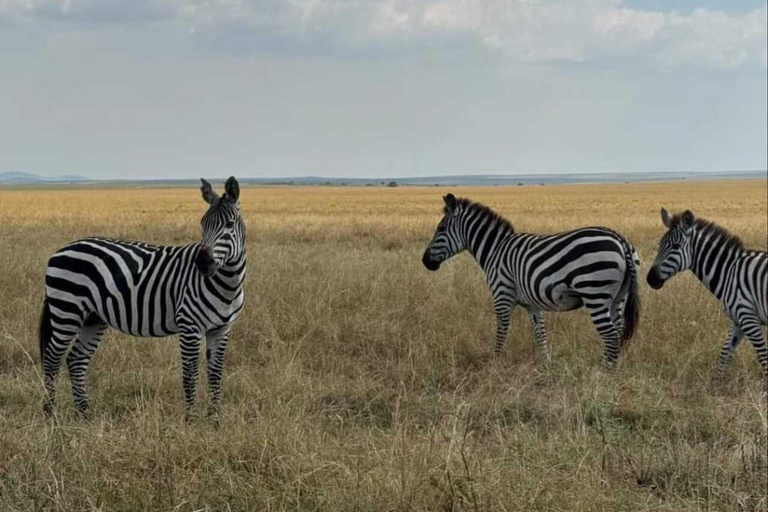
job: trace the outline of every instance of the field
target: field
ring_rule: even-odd
[[[198,241],[204,205],[197,189],[0,189],[0,510],[5,511],[181,511],[566,511],[763,511],[768,508],[767,415],[760,368],[749,341],[743,341],[723,384],[713,382],[713,371],[729,324],[716,301],[689,272],[654,293],[643,281],[663,230],[658,212],[661,205],[674,212],[687,208],[738,233],[750,247],[766,249],[768,231],[765,180],[638,184],[453,188],[449,191],[487,203],[511,220],[519,231],[549,233],[585,225],[606,225],[626,235],[642,254],[642,312],[639,332],[612,374],[600,371],[601,346],[584,310],[547,315],[552,364],[549,374],[536,368],[532,330],[522,310],[513,315],[510,339],[501,357],[491,357],[495,322],[482,273],[468,254],[459,255],[433,274],[422,268],[421,256],[441,215],[443,188],[244,188],[240,197],[248,229],[248,273],[245,311],[235,325],[226,363],[221,427],[201,415],[189,425],[184,423],[180,360],[176,339],[139,339],[109,332],[91,364],[88,383],[94,417],[83,421],[73,412],[66,369],[58,379],[58,422],[43,419],[37,329],[46,260],[55,249],[77,237],[98,234],[172,245]],[[203,378],[198,387],[202,406],[205,399]]]

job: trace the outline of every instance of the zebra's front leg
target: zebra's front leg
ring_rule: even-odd
[[[88,417],[88,399],[85,387],[85,378],[89,363],[107,329],[107,324],[95,315],[91,315],[86,321],[74,345],[67,356],[66,360],[72,386],[73,402],[78,413],[84,417]]]
[[[199,370],[199,352],[202,335],[199,331],[190,329],[180,332],[180,344],[182,363],[182,380],[185,399],[185,419],[187,422],[191,420],[196,400],[196,386]]]
[[[218,416],[220,407],[221,397],[221,384],[223,372],[225,350],[227,346],[230,334],[230,325],[226,325],[219,328],[209,331],[206,336],[206,349],[207,371],[209,398],[209,416]]]
[[[599,334],[604,344],[603,369],[610,370],[614,368],[618,359],[620,348],[618,331],[613,321],[610,305],[602,303],[586,303],[585,306],[589,312],[591,320]]]
[[[497,324],[494,351],[495,356],[499,356],[506,342],[510,321],[511,312],[515,304],[509,302],[507,299],[499,298],[494,300],[494,309],[497,320]]]
[[[730,329],[727,337],[721,349],[720,357],[718,367],[716,373],[716,377],[719,381],[723,378],[733,356],[734,350],[739,344],[743,337],[743,333],[737,324],[733,323]]]
[[[538,363],[544,367],[548,367],[550,361],[547,343],[547,337],[543,314],[539,311],[529,310],[528,313],[534,332],[534,334],[538,349]]]

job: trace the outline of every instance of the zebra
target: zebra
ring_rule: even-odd
[[[690,270],[715,297],[720,300],[731,323],[730,329],[720,352],[720,359],[716,374],[720,378],[729,365],[733,352],[744,336],[750,339],[763,370],[765,380],[764,387],[768,392],[768,349],[763,331],[768,322],[768,252],[747,249],[739,238],[717,224],[695,216],[690,210],[671,217],[665,208],[661,208],[661,220],[668,230],[660,240],[657,255],[647,275],[647,282],[655,290],[662,288],[665,282],[679,272]]]
[[[209,182],[201,178],[201,195],[209,206],[201,221],[202,242],[180,246],[159,246],[138,242],[96,237],[80,239],[56,251],[49,260],[45,276],[45,292],[40,321],[40,351],[45,391],[44,413],[49,417],[53,414],[55,395],[55,380],[68,347],[75,341],[66,358],[75,408],[83,416],[88,417],[88,398],[85,388],[85,376],[90,360],[109,326],[132,336],[157,337],[179,334],[186,419],[191,419],[194,406],[200,345],[205,335],[210,415],[218,416],[225,349],[230,336],[230,327],[240,314],[244,304],[243,285],[246,273],[245,225],[240,210],[238,181],[232,176],[226,182],[224,195],[219,197]]]
[[[607,369],[614,368],[620,351],[632,337],[639,322],[640,304],[638,295],[637,272],[639,257],[632,245],[618,233],[602,227],[591,227],[550,235],[517,233],[510,222],[482,204],[448,194],[444,198],[444,215],[423,255],[422,262],[429,271],[437,271],[444,261],[465,250],[469,251],[483,270],[492,295],[496,318],[495,355],[499,355],[506,341],[512,310],[519,305],[527,311],[534,333],[540,362],[547,364],[549,357],[543,311],[567,311],[585,307],[604,344],[603,366]]]

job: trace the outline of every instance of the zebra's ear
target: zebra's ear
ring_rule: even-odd
[[[666,209],[662,207],[661,210],[661,219],[665,227],[669,228],[670,226],[670,220],[669,215]]]
[[[456,197],[451,193],[449,193],[443,197],[446,209],[446,213],[451,215],[455,215],[457,210]]]
[[[239,189],[239,184],[237,180],[233,175],[226,181],[225,187],[226,197],[231,201],[235,203],[238,202],[240,190]]]
[[[219,196],[213,189],[213,188],[209,182],[202,178],[201,179],[201,191],[203,199],[209,204],[212,205],[216,204],[219,200]]]
[[[682,216],[682,225],[685,230],[688,231],[692,228],[695,219],[693,214],[690,210],[686,210]]]

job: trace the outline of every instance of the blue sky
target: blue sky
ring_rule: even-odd
[[[341,0],[133,0],[0,0],[0,171],[26,171],[45,175],[76,174],[102,178],[186,178],[202,176],[300,176],[305,175],[394,177],[419,175],[758,169],[768,168],[766,3],[755,2],[563,0],[385,0],[361,3]]]

